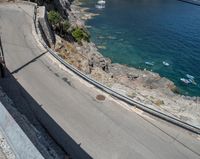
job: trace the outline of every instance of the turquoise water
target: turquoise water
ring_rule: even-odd
[[[151,70],[160,74],[161,76],[166,77],[173,81],[179,89],[181,93],[192,96],[200,96],[200,6],[190,4],[175,0],[107,0],[104,10],[95,8],[96,1],[92,0],[86,0],[83,5],[90,8],[90,12],[97,13],[100,15],[92,19],[87,21],[86,24],[91,27],[89,30],[91,34],[92,40],[96,45],[102,48],[98,50],[105,56],[111,58],[113,62],[124,64],[138,68]],[[197,85],[191,84],[185,84],[179,80],[182,78],[187,78],[185,74],[189,74],[195,77],[195,81]],[[146,61],[153,62],[153,66],[144,65]],[[165,61],[171,65],[168,68],[161,63]]]

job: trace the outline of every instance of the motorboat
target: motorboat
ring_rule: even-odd
[[[170,64],[165,61],[163,61],[163,65],[165,66],[169,66]]]
[[[153,66],[155,64],[152,62],[147,62],[149,61],[145,62],[146,65]]]
[[[183,78],[182,78],[179,79],[186,84],[192,83],[187,79]]]
[[[104,0],[100,0],[96,3],[98,4],[103,5],[105,5],[106,1]]]

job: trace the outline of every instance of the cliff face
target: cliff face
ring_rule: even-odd
[[[68,19],[72,27],[76,27],[77,26],[81,27],[85,27],[84,22],[79,16],[76,16],[76,14],[81,14],[81,13],[77,7],[76,5],[71,5],[74,0],[53,0],[53,4],[52,4],[54,8],[58,10],[61,15],[64,19]]]
[[[43,6],[44,5],[47,9],[48,10],[56,9],[61,14],[63,18],[67,18],[68,16],[68,11],[70,10],[70,6],[73,0],[34,0],[39,6]]]
[[[73,0],[54,0],[53,3],[55,7],[65,19],[66,18],[68,17],[68,10],[70,10],[70,5]]]

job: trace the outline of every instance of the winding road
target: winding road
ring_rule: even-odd
[[[37,37],[35,37],[32,18],[33,16],[33,6],[14,4],[0,4],[0,32],[4,49],[6,64],[10,75],[4,81],[0,81],[0,83],[10,97],[26,100],[30,98],[35,101],[42,110],[45,115],[38,118],[62,147],[74,158],[116,159],[185,159],[200,159],[200,137],[187,131],[159,119],[127,105],[113,98],[97,89],[81,79],[71,72],[66,70],[44,49],[36,41]],[[95,97],[100,94],[107,98],[103,101],[98,101]],[[21,86],[16,88],[13,82],[10,82],[14,79]],[[52,121],[55,124],[60,128],[56,129],[52,123],[47,120],[48,116]],[[29,104],[23,107],[25,111],[30,111]],[[38,110],[37,115],[41,115]],[[31,105],[30,101],[26,102]],[[12,100],[17,101],[17,99]]]

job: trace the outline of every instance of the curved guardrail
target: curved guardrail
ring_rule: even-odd
[[[48,47],[42,39],[40,36],[39,39],[40,42],[43,46],[45,48],[60,62],[66,67],[77,75],[93,85],[107,93],[123,101],[140,109],[144,111],[162,119],[190,131],[196,133],[196,134],[200,134],[200,128],[194,126],[188,123],[182,121],[172,116],[166,114],[160,111],[153,109],[142,103],[134,100],[117,92],[106,86],[102,84],[91,78],[85,74],[80,71],[79,70],[62,59],[58,54]],[[38,27],[37,26],[37,11],[35,6],[35,12],[34,23],[37,35],[39,36],[38,33],[40,32]]]

